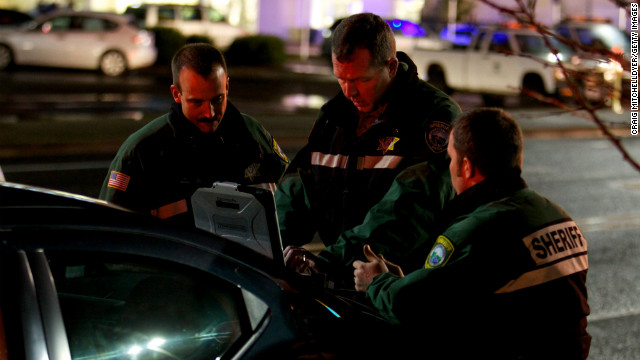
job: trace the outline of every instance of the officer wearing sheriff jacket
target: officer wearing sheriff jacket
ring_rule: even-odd
[[[411,340],[421,339],[419,347],[435,358],[459,359],[478,358],[505,359],[587,359],[591,338],[586,330],[589,307],[587,301],[586,277],[588,268],[587,241],[575,222],[557,205],[528,188],[520,173],[522,162],[522,134],[516,122],[501,109],[480,109],[464,115],[454,124],[448,147],[452,185],[459,195],[447,205],[441,218],[444,229],[426,258],[425,268],[404,275],[400,269],[376,255],[365,245],[365,251],[368,262],[354,261],[354,274],[356,290],[363,292],[386,317],[408,328]]]
[[[169,113],[154,120],[130,136],[123,144],[113,160],[100,193],[100,198],[133,210],[151,214],[157,217],[193,225],[190,197],[198,187],[211,187],[214,181],[228,181],[242,184],[260,186],[274,190],[286,168],[288,161],[273,138],[264,127],[251,117],[241,113],[228,101],[229,81],[226,64],[222,53],[208,44],[188,44],[179,50],[172,59],[173,82],[171,92],[174,100]]]
[[[396,53],[394,36],[386,22],[377,15],[366,13],[351,16],[343,20],[333,33],[332,46],[333,70],[342,91],[323,106],[311,132],[306,145],[294,158],[276,193],[276,203],[283,245],[300,246],[310,242],[317,231],[324,245],[332,245],[344,231],[362,223],[369,209],[377,203],[389,189],[394,179],[403,169],[421,162],[447,162],[446,147],[451,121],[461,109],[450,97],[420,79],[415,65],[406,54]]]

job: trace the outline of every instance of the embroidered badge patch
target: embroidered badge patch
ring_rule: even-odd
[[[111,187],[124,192],[127,188],[130,180],[130,176],[124,174],[116,171],[111,171],[111,172],[108,183],[108,187]]]
[[[252,181],[254,181],[254,178],[260,175],[260,174],[258,170],[261,164],[257,163],[253,163],[246,168],[244,174],[245,172],[245,178],[248,178]]]
[[[427,144],[431,150],[435,153],[440,153],[446,150],[448,144],[448,140],[450,129],[450,125],[439,121],[435,121],[430,124],[428,129],[425,134],[425,139]]]
[[[273,145],[272,143],[273,149],[278,156],[286,162],[288,163],[289,161],[287,157],[277,143],[275,139],[273,139]]]
[[[382,151],[384,155],[386,152],[390,150],[394,150],[395,145],[400,139],[396,137],[385,137],[387,138],[379,139],[379,146],[377,149],[378,151]]]
[[[440,235],[428,256],[425,264],[425,268],[434,268],[439,267],[445,264],[449,259],[453,253],[454,249],[453,245],[449,239],[443,235]]]

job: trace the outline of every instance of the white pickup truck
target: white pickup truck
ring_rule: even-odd
[[[566,91],[563,73],[555,66],[556,58],[545,44],[543,37],[533,29],[497,28],[481,29],[466,48],[455,48],[447,50],[430,50],[417,47],[407,52],[416,64],[420,73],[425,74],[430,83],[448,93],[455,91],[467,91],[481,94],[487,105],[500,105],[506,95],[521,95],[523,88],[546,95],[572,96]],[[566,66],[571,66],[570,57],[574,54],[570,49],[555,40],[553,45],[560,51],[558,55]],[[528,101],[532,98],[523,94],[521,100]]]

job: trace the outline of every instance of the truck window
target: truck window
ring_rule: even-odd
[[[182,16],[182,20],[189,21],[202,20],[202,15],[200,9],[195,7],[183,7],[182,10],[181,14]]]
[[[210,9],[207,9],[208,15],[208,19],[213,22],[215,22],[224,21],[225,19],[223,15],[218,11],[212,8],[208,8]]]
[[[484,39],[486,36],[486,32],[480,32],[478,36],[476,42],[474,46],[474,50],[478,51],[481,50],[482,46],[483,42],[484,44]]]
[[[162,6],[158,8],[158,20],[162,21],[163,20],[174,20],[175,18],[175,11],[173,7],[167,6]]]
[[[507,34],[503,32],[495,32],[492,37],[492,39],[489,48],[489,52],[506,53],[512,53],[512,51],[509,42],[509,38]]]

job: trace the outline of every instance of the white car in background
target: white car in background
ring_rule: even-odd
[[[90,12],[63,11],[43,16],[17,29],[0,32],[0,71],[12,65],[24,65],[99,70],[110,76],[118,76],[129,70],[146,67],[154,64],[157,56],[154,35],[147,31],[139,29],[130,17],[117,14]]]
[[[206,36],[212,39],[215,46],[221,50],[226,50],[236,38],[251,35],[248,31],[240,27],[232,25],[227,22],[222,14],[215,9],[210,7],[194,5],[188,5],[166,4],[161,5],[151,4],[141,4],[143,5],[130,6],[125,10],[125,14],[134,16],[141,28],[163,27],[176,29],[186,36],[198,35],[199,36]]]

